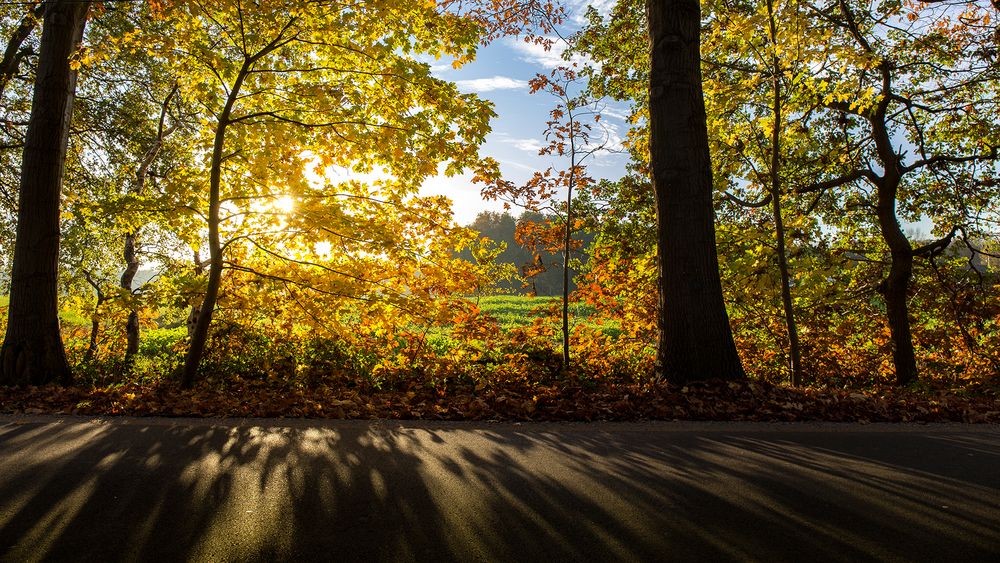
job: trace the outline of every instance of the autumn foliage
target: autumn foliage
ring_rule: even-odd
[[[492,104],[432,74],[430,60],[466,65],[482,44],[507,36],[552,45],[568,16],[557,3],[527,1],[349,2],[353,8],[293,0],[199,3],[167,0],[94,4],[82,46],[70,61],[79,78],[62,191],[58,290],[61,332],[74,380],[70,386],[0,388],[0,412],[88,414],[529,420],[724,419],[1000,422],[1000,268],[998,146],[1000,115],[995,8],[988,3],[834,2],[820,9],[795,0],[704,2],[703,68],[720,276],[733,337],[749,381],[672,385],[655,377],[658,262],[649,157],[648,64],[643,1],[621,0],[604,13],[592,8],[567,38],[570,52],[588,62],[534,78],[531,90],[553,98],[551,120],[530,133],[547,137],[543,153],[560,163],[517,185],[481,149],[494,114]],[[0,67],[0,214],[3,284],[9,287],[22,139],[31,113],[33,58],[25,53]],[[468,173],[485,195],[536,213],[509,243],[491,239],[455,222],[449,199],[421,193],[421,184],[434,175]],[[591,178],[588,158],[612,147],[600,115],[606,99],[632,108],[619,150],[629,154],[628,173],[615,181]],[[546,267],[541,255],[561,254],[574,282],[565,306],[544,296],[510,296]],[[36,6],[3,7],[0,37],[15,54],[38,45]],[[898,388],[899,317],[891,317],[901,289],[919,377]],[[798,332],[802,381],[791,386],[790,326]],[[535,260],[507,264],[500,259],[508,243],[518,245]],[[180,387],[179,368],[186,354],[194,370]],[[191,354],[201,321],[205,353]]]

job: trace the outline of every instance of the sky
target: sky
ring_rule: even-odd
[[[528,83],[536,74],[547,74],[557,67],[568,64],[560,57],[565,45],[558,41],[550,51],[517,38],[505,38],[479,49],[476,60],[454,70],[448,61],[429,61],[436,77],[456,83],[461,91],[474,94],[492,102],[497,116],[491,122],[492,130],[481,149],[481,155],[493,157],[499,162],[504,178],[519,184],[525,182],[536,171],[551,167],[566,167],[569,159],[537,155],[545,143],[544,132],[550,112],[557,100],[546,92],[530,93]],[[462,225],[471,223],[480,211],[503,211],[503,202],[484,201],[480,194],[480,187],[472,184],[470,173],[450,178],[439,176],[426,181],[421,193],[445,195],[452,200],[456,221]],[[622,177],[627,157],[623,154],[608,152],[596,155],[589,163],[588,173],[596,179]],[[601,121],[609,130],[612,146],[623,137],[627,128],[624,118],[628,113],[627,106],[608,102]],[[580,26],[582,12],[589,3],[601,10],[609,8],[613,2],[606,0],[592,3],[580,0],[567,0],[569,19],[559,30],[565,36]],[[512,213],[519,214],[520,210],[512,209]]]

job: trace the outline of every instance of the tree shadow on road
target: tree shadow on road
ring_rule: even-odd
[[[37,421],[0,424],[0,555],[10,560],[137,561],[166,560],[214,561],[291,560],[367,561],[522,560],[585,561],[629,560],[995,560],[1000,553],[1000,457],[997,433],[918,436],[900,433],[875,439],[847,435],[709,431],[599,431],[572,425],[537,426],[373,423],[178,422],[136,419],[110,422],[52,423]],[[884,444],[901,441],[903,451],[890,454]],[[931,457],[954,457],[956,463],[933,463]],[[983,458],[974,464],[956,462],[971,455]]]

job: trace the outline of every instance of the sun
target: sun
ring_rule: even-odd
[[[295,207],[295,202],[293,198],[289,196],[284,196],[274,201],[273,207],[282,213],[288,215],[294,211]]]

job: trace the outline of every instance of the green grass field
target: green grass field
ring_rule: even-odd
[[[502,330],[506,331],[529,326],[539,317],[550,318],[553,324],[557,324],[560,300],[557,296],[492,295],[467,298],[478,305],[484,313],[497,320]],[[164,355],[172,355],[175,344],[186,337],[186,330],[183,326],[173,328],[154,328],[143,331],[140,348],[140,356],[153,357]],[[430,338],[442,351],[454,345],[451,339],[451,328],[446,326],[432,328],[427,333]],[[593,313],[593,308],[582,303],[570,303],[570,325],[593,322],[586,317]],[[60,317],[65,326],[72,326],[83,329],[89,328],[91,321],[77,313],[62,311]],[[8,305],[10,297],[0,294],[0,310]],[[617,327],[605,324],[602,329],[609,334],[617,333]]]
[[[518,295],[495,295],[478,298],[478,304],[483,312],[497,319],[504,330],[530,325],[535,318],[542,316],[549,316],[551,311],[558,311],[560,298],[556,296],[548,296],[534,297]],[[584,304],[571,302],[569,308],[571,323],[575,319],[581,319],[593,313],[593,308]]]
[[[558,317],[559,306],[561,299],[556,296],[535,297],[515,295],[496,295],[479,298],[478,303],[483,312],[497,319],[502,329],[507,330],[531,325],[534,319],[538,317],[552,317],[555,322]],[[593,320],[589,318],[594,312],[594,307],[581,303],[570,302],[569,307],[570,322],[571,326],[583,323],[593,326]],[[616,335],[619,331],[617,324],[605,321],[601,328],[605,334]],[[557,316],[551,316],[554,310]]]
[[[552,307],[556,307],[559,301],[558,297],[535,297],[512,295],[493,295],[470,300],[475,301],[484,313],[496,319],[505,330],[530,325],[535,317],[546,316]]]

